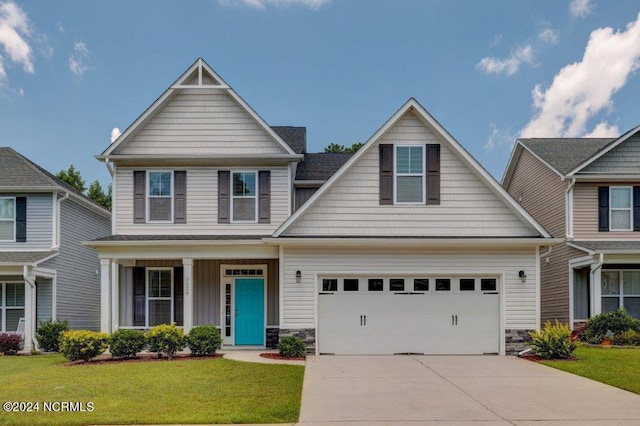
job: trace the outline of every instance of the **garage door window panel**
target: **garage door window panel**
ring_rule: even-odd
[[[359,280],[357,279],[344,279],[343,284],[343,291],[348,292],[355,292],[359,291]]]
[[[419,292],[425,291],[429,291],[429,279],[423,278],[416,278],[418,279],[414,279],[414,291],[421,291]]]
[[[461,292],[470,291],[475,291],[475,279],[471,278],[461,278],[459,284],[459,288]]]
[[[384,288],[383,279],[369,279],[368,282],[368,291],[373,292],[380,292],[384,290]]]
[[[435,290],[438,291],[450,291],[451,289],[451,280],[449,279],[436,279],[435,284]]]
[[[322,291],[327,292],[333,292],[337,291],[338,285],[338,280],[336,279],[323,279],[322,286]]]
[[[401,292],[403,292],[405,288],[405,280],[403,279],[390,279],[389,282],[390,291]]]
[[[481,291],[489,291],[494,292],[492,291],[497,291],[497,280],[495,279],[481,279]]]

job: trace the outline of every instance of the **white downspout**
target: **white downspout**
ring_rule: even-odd
[[[573,240],[573,188],[576,182],[575,178],[572,178],[565,193],[565,204],[566,210],[565,214],[566,224],[566,240]]]
[[[61,216],[61,202],[69,198],[70,194],[68,191],[65,191],[63,197],[56,200],[55,211],[54,213],[55,217],[54,222],[55,230],[54,243],[52,246],[53,249],[58,249],[60,245],[60,232],[61,224],[60,226]]]
[[[32,349],[37,348],[37,342],[35,338],[36,303],[36,286],[29,274],[29,266],[25,265],[23,267],[23,277],[25,282],[28,286],[25,289],[25,303],[25,313],[25,327],[24,346],[24,350],[30,352]]]

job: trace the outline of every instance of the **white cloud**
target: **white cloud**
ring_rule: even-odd
[[[559,31],[551,28],[544,28],[538,35],[538,37],[544,42],[548,44],[556,44],[558,41],[559,35]]]
[[[490,123],[491,133],[487,140],[484,146],[484,150],[491,151],[498,147],[506,146],[510,146],[515,140],[514,136],[509,130],[505,129],[499,129],[494,123]]]
[[[494,38],[490,44],[490,47],[495,47],[501,44],[501,43],[503,36],[502,34],[497,34],[499,35],[495,35]]]
[[[626,84],[628,78],[640,65],[640,13],[636,20],[628,24],[626,30],[614,32],[613,28],[600,28],[592,32],[586,47],[582,61],[567,65],[556,74],[550,87],[546,90],[539,84],[535,86],[532,92],[535,115],[521,132],[521,136],[526,137],[544,136],[549,137],[575,137],[588,133],[586,129],[588,120],[597,114],[613,107],[612,96]],[[613,127],[602,125],[599,131]]]
[[[569,10],[570,14],[573,18],[578,18],[578,17],[582,18],[587,16],[591,13],[593,9],[593,5],[591,4],[591,0],[572,0],[569,6]]]
[[[476,65],[480,70],[488,74],[497,74],[504,73],[510,76],[516,73],[522,63],[533,64],[534,58],[534,52],[531,45],[527,45],[518,48],[507,58],[502,59],[494,57],[485,57]]]
[[[0,42],[9,60],[13,63],[22,65],[23,70],[28,73],[33,74],[35,70],[33,62],[33,52],[28,42],[31,35],[31,29],[29,21],[26,15],[20,7],[12,2],[0,2]],[[5,57],[0,56],[0,78],[6,78],[5,63]]]
[[[621,133],[616,125],[609,125],[607,122],[603,121],[598,123],[590,133],[584,135],[584,137],[600,138],[605,137],[618,137]]]
[[[114,127],[111,132],[111,143],[112,143],[119,138],[118,137],[121,135],[121,132],[118,127]]]
[[[322,6],[331,2],[331,0],[219,0],[219,3],[226,6],[233,5],[243,5],[262,10],[269,6],[281,7],[296,6],[304,6],[317,11]]]
[[[74,49],[73,53],[69,57],[69,67],[72,73],[79,76],[83,75],[87,71],[94,69],[86,64],[87,59],[88,61],[89,55],[89,51],[84,42],[80,41],[76,41],[74,44]]]

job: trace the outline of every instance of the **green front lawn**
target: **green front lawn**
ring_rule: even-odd
[[[27,402],[40,402],[40,412],[22,413],[0,411],[0,424],[85,424],[240,423],[260,423],[297,422],[299,414],[304,368],[300,366],[244,363],[220,358],[91,365],[65,366],[63,357],[55,355],[36,356],[0,356],[0,404],[8,401]],[[93,412],[43,412],[44,402],[59,402],[93,402]]]
[[[543,364],[562,370],[633,392],[640,395],[640,348],[606,348],[579,346],[573,354],[579,359],[575,361],[542,361]]]

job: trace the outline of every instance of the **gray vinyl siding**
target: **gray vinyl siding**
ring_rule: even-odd
[[[295,189],[295,212],[320,188],[316,187],[299,187]]]
[[[578,174],[638,174],[638,164],[640,161],[640,135],[636,134],[620,144],[609,152],[598,159],[584,169]]]
[[[57,308],[56,315],[59,320],[68,320],[71,328],[78,329],[100,330],[100,264],[97,253],[93,250],[82,245],[81,241],[88,241],[111,234],[111,218],[102,216],[69,199],[61,202],[60,215],[60,247],[58,256],[42,264],[43,267],[57,269],[57,281],[56,296]]]
[[[52,296],[52,279],[37,279],[36,284],[37,291],[36,292],[36,313],[37,321],[46,321],[52,319],[52,305],[53,301]]]
[[[50,250],[52,245],[53,223],[53,193],[43,193],[41,194],[0,194],[3,197],[8,196],[12,197],[17,196],[25,196],[27,199],[27,206],[26,210],[27,218],[27,235],[26,242],[0,242],[0,250],[9,250],[13,249],[26,250]]]

